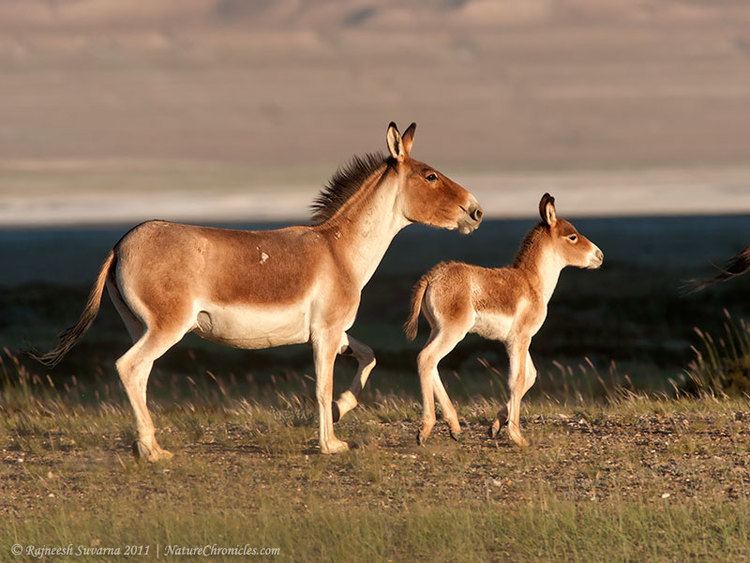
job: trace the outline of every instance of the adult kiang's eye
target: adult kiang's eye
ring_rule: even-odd
[[[435,173],[431,173],[426,176],[426,180],[430,182],[434,182],[438,179],[436,174]]]

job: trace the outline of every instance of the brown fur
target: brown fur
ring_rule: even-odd
[[[351,386],[335,403],[339,417],[358,404],[356,399],[376,362],[371,349],[345,333],[355,321],[362,288],[367,283],[396,233],[411,221],[469,232],[479,226],[482,211],[469,192],[429,166],[409,157],[416,125],[412,124],[402,137],[392,122],[387,133],[390,157],[367,156],[338,172],[313,205],[316,225],[291,227],[272,231],[244,231],[193,226],[160,221],[149,221],[131,230],[114,248],[101,272],[80,322],[66,334],[56,349],[40,358],[58,362],[94,320],[105,281],[112,299],[133,338],[134,346],[117,361],[117,369],[136,415],[139,437],[136,451],[151,461],[170,456],[156,443],[155,432],[146,403],[146,385],[153,362],[191,330],[210,340],[245,348],[261,348],[304,342],[312,344],[316,369],[321,451],[332,454],[348,447],[333,434],[333,365],[335,356],[348,350],[356,357],[359,367]]]
[[[409,341],[410,340],[414,340],[417,334],[418,328],[418,321],[424,295],[430,281],[428,275],[423,275],[415,285],[412,292],[410,316],[404,325],[404,331]]]
[[[405,325],[406,336],[412,340],[416,334],[420,309],[431,326],[431,335],[418,360],[424,407],[423,423],[418,436],[420,443],[428,437],[435,423],[434,398],[438,398],[454,438],[461,432],[455,410],[440,380],[436,365],[470,332],[505,342],[511,361],[510,381],[511,399],[508,405],[511,437],[520,445],[525,444],[518,419],[521,398],[533,383],[536,373],[528,353],[529,342],[542,325],[547,314],[547,303],[552,294],[560,271],[564,266],[599,267],[603,258],[602,252],[567,221],[556,217],[553,198],[545,193],[540,203],[541,222],[526,235],[512,266],[502,268],[485,268],[458,262],[440,263],[421,278],[414,288],[410,315]],[[497,419],[493,424],[493,433],[497,432],[500,423]]]
[[[271,231],[245,231],[177,224],[161,221],[152,221],[144,224],[121,240],[114,250],[127,259],[126,267],[128,273],[149,271],[149,276],[138,276],[137,292],[149,309],[162,309],[166,315],[173,305],[170,301],[174,295],[178,300],[188,295],[210,299],[225,304],[278,304],[296,301],[309,288],[310,280],[317,275],[322,263],[320,248],[326,244],[325,240],[311,228],[293,227]],[[160,262],[151,258],[160,254],[166,259]],[[273,279],[286,280],[283,284],[268,283]],[[173,268],[175,261],[183,266],[178,269]],[[169,255],[164,257],[164,249],[169,249]]]

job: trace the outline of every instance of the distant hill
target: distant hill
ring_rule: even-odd
[[[419,122],[415,154],[453,169],[496,170],[746,164],[750,147],[750,3],[741,1],[647,0],[628,2],[609,0],[534,0],[334,1],[150,0],[144,3],[115,0],[4,0],[0,5],[0,161],[35,162],[114,159],[239,162],[253,169],[330,170],[354,153],[382,147],[387,121]]]

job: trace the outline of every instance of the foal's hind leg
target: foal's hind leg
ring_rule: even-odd
[[[337,401],[333,402],[332,406],[333,416],[333,422],[337,422],[341,418],[358,404],[358,397],[365,385],[369,377],[370,373],[375,366],[376,362],[373,350],[368,346],[363,343],[344,333],[340,346],[339,354],[344,355],[353,355],[356,359],[358,363],[358,368],[351,385],[349,389],[341,394]]]
[[[444,419],[448,422],[451,439],[458,441],[461,429],[457,413],[453,404],[447,393],[439,375],[437,368],[433,373],[434,393],[441,407]]]
[[[427,344],[418,357],[418,365],[423,403],[423,416],[421,428],[416,439],[420,445],[426,441],[435,425],[436,420],[434,402],[434,396],[438,398],[443,414],[449,425],[452,437],[456,439],[461,430],[455,409],[442,384],[437,367],[439,363],[465,336],[469,329],[449,328],[434,328]]]
[[[167,331],[151,329],[147,329],[145,333],[115,364],[135,414],[138,434],[138,438],[134,446],[134,452],[141,458],[152,462],[173,457],[171,453],[161,448],[155,439],[155,429],[147,405],[147,383],[154,361],[180,340],[185,335],[183,331]]]

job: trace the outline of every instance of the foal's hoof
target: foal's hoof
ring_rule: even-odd
[[[431,426],[429,429],[421,428],[420,429],[417,434],[417,444],[420,446],[424,446],[432,432]]]
[[[451,429],[449,432],[452,439],[457,442],[461,442],[460,441],[461,430],[459,429],[458,431]]]
[[[134,442],[133,447],[133,454],[140,460],[148,461],[152,463],[162,461],[166,461],[173,458],[173,454],[166,450],[162,449],[159,445],[155,443],[148,445],[139,440]]]
[[[332,404],[332,417],[333,423],[337,423],[340,419],[341,418],[339,406],[338,406],[337,402],[333,401]]]
[[[496,419],[490,426],[488,430],[488,436],[494,440],[497,436],[500,430],[501,426],[500,422]]]
[[[529,446],[529,443],[523,436],[519,435],[510,435],[511,439],[517,446],[521,448],[525,448]]]
[[[424,446],[428,438],[431,434],[434,427],[434,422],[423,422],[417,435],[417,442],[419,446]]]

